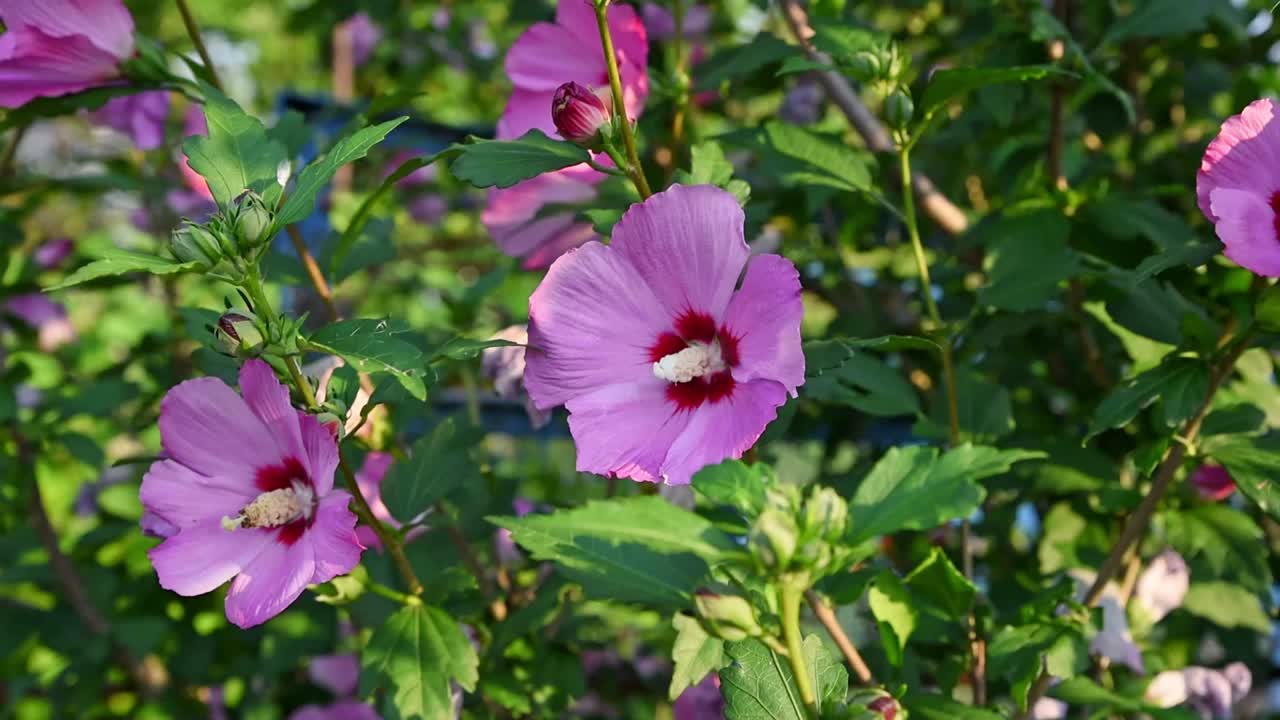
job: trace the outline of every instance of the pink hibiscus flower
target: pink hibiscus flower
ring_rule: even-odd
[[[1240,114],[1229,118],[1222,126],[1220,133],[1207,147],[1197,178],[1197,195],[1200,209],[1215,226],[1218,237],[1224,243],[1224,255],[1260,276],[1280,277],[1280,174],[1276,169],[1280,159],[1280,123],[1276,122],[1277,102],[1270,99],[1261,99],[1252,103]]]
[[[130,137],[136,147],[141,150],[151,150],[161,146],[164,142],[164,133],[169,107],[169,92],[161,90],[143,92],[114,98],[93,114],[93,119],[98,123],[112,128]]]
[[[514,139],[535,128],[554,138],[558,134],[551,114],[555,91],[565,82],[576,82],[592,90],[609,86],[607,67],[592,4],[581,0],[560,0],[555,23],[539,23],[530,27],[510,49],[504,65],[514,89],[497,127],[498,139]],[[582,165],[543,175],[506,189],[490,189],[482,220],[504,254],[525,258],[525,268],[544,268],[566,250],[596,237],[589,223],[577,222],[572,212],[536,217],[544,205],[581,203],[596,197],[595,187],[605,176]],[[634,120],[642,112],[648,93],[648,43],[645,29],[632,7],[615,3],[609,7],[609,24],[616,51],[627,116]]]
[[[159,425],[166,458],[153,464],[145,476],[140,490],[144,530],[167,539],[148,553],[162,586],[184,596],[205,594],[232,580],[225,604],[227,618],[242,629],[260,624],[286,609],[309,584],[325,582],[352,569],[363,551],[354,531],[356,517],[348,508],[350,494],[332,488],[339,453],[332,429],[290,405],[289,394],[265,362],[251,359],[240,370],[241,397],[216,377],[188,380],[171,389],[162,401]]]
[[[1204,464],[1197,468],[1190,480],[1192,485],[1202,499],[1212,501],[1221,501],[1231,496],[1236,488],[1234,480],[1226,469],[1219,465]]]
[[[800,341],[801,305],[799,275],[791,262],[775,254],[751,257],[743,236],[744,215],[734,196],[713,186],[675,186],[631,207],[615,227],[611,246],[591,242],[560,257],[530,299],[529,346],[524,385],[540,410],[566,405],[580,470],[638,480],[685,484],[702,466],[740,456],[755,442],[784,402],[804,381],[804,361]]]
[[[179,148],[179,162],[184,182],[193,191],[199,195],[212,201],[213,197],[206,180],[190,166],[184,154]],[[208,130],[207,121],[200,105],[193,104],[188,107],[184,120],[182,139],[194,136],[208,136]]]
[[[673,704],[672,713],[674,720],[717,720],[723,717],[724,704],[720,693],[720,681],[718,674],[710,673],[697,685],[688,687]]]
[[[0,16],[7,29],[0,37],[0,107],[16,108],[36,98],[63,95],[102,85],[120,77],[119,63],[134,54],[133,20],[121,0],[0,0]]]

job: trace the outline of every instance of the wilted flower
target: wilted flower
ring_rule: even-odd
[[[121,0],[0,0],[0,18],[7,29],[0,40],[0,107],[16,108],[36,98],[63,95],[110,83],[120,77],[119,64],[134,54],[133,20]]]
[[[1202,499],[1214,501],[1221,501],[1233,494],[1236,488],[1234,480],[1226,469],[1219,465],[1204,464],[1196,469],[1191,478],[1191,483]]]
[[[688,687],[672,705],[673,720],[718,720],[723,718],[723,701],[720,690],[720,680],[718,674],[710,673],[699,684]]]
[[[1225,120],[1219,134],[1206,149],[1197,178],[1197,195],[1200,209],[1215,226],[1219,239],[1224,243],[1224,254],[1235,262],[1259,275],[1270,277],[1280,276],[1280,178],[1276,172],[1274,158],[1280,151],[1280,127],[1275,118],[1277,103],[1269,98],[1253,101],[1240,114]]]
[[[142,92],[114,98],[109,101],[92,115],[95,122],[112,128],[128,136],[139,150],[152,150],[164,144],[165,126],[167,121],[169,106],[169,92],[164,90]]]
[[[338,456],[333,430],[290,405],[289,394],[266,362],[251,359],[240,369],[241,396],[215,377],[189,380],[169,390],[161,404],[160,431],[166,458],[153,464],[143,479],[140,496],[144,509],[143,530],[167,539],[148,553],[162,586],[187,597],[207,593],[232,580],[225,602],[228,620],[243,628],[259,625],[287,608],[309,584],[321,583],[352,570],[363,549],[353,530],[357,520],[348,508],[350,494],[332,488]]]
[[[1189,569],[1183,557],[1173,550],[1166,550],[1154,558],[1138,579],[1135,589],[1134,600],[1141,606],[1152,624],[1158,622],[1173,610],[1181,606],[1189,587]]]
[[[1148,686],[1145,696],[1148,702],[1163,708],[1185,705],[1194,710],[1205,720],[1231,717],[1231,708],[1247,695],[1251,687],[1252,679],[1250,670],[1242,663],[1236,662],[1220,670],[1194,666],[1158,674]]]
[[[552,101],[551,111],[554,124],[561,137],[566,140],[587,146],[594,145],[598,140],[603,129],[609,126],[611,115],[611,101],[607,87],[594,91],[575,82],[563,83],[557,90]]]
[[[789,260],[771,254],[750,257],[743,236],[744,214],[733,195],[712,186],[675,186],[631,207],[615,227],[610,246],[592,242],[558,259],[531,298],[526,386],[539,409],[565,404],[576,445],[578,470],[638,480],[686,484],[701,467],[741,455],[754,444],[779,407],[805,381],[799,329],[802,311],[798,273]]]
[[[512,325],[500,331],[492,337],[496,340],[504,340],[518,344],[486,349],[482,354],[482,369],[484,374],[492,380],[495,391],[500,397],[511,400],[520,398],[524,401],[531,425],[536,429],[545,426],[550,419],[550,413],[539,410],[534,404],[525,391],[524,378],[526,367],[526,347],[528,338],[527,325]]]

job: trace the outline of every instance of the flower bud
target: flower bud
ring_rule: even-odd
[[[586,147],[598,145],[602,130],[607,132],[611,119],[611,101],[604,91],[597,93],[575,82],[568,82],[561,85],[554,94],[552,105],[552,119],[559,133],[564,139]]]
[[[234,231],[239,249],[243,252],[251,251],[259,247],[265,242],[273,220],[273,214],[265,204],[260,196],[252,192],[247,192],[240,198],[234,224]]]
[[[895,698],[880,689],[867,689],[854,692],[849,698],[850,705],[863,707],[870,716],[880,720],[894,720],[898,717],[900,708]],[[867,718],[866,713],[858,717]]]
[[[898,712],[898,704],[894,698],[886,695],[878,698],[872,701],[868,704],[868,710],[877,713],[885,720],[895,720]]]
[[[1225,467],[1218,465],[1202,464],[1193,474],[1191,478],[1191,484],[1202,499],[1210,501],[1221,501],[1233,494],[1236,488],[1235,482]]]
[[[768,508],[758,516],[748,536],[748,543],[756,556],[765,567],[776,570],[784,570],[790,565],[798,544],[798,528],[793,517],[777,509]]]
[[[855,53],[850,59],[849,64],[852,71],[855,77],[862,81],[868,81],[878,78],[881,71],[882,65],[879,57],[875,54],[866,50]]]
[[[229,355],[235,355],[241,352],[249,352],[255,350],[262,345],[264,339],[258,327],[255,319],[249,314],[236,311],[229,311],[220,317],[215,331],[215,335],[223,351]]]
[[[904,89],[900,88],[895,90],[885,99],[884,108],[885,119],[890,127],[894,129],[902,129],[910,123],[914,114],[914,104],[908,93]]]
[[[817,487],[805,504],[803,520],[807,536],[821,538],[830,542],[837,542],[844,534],[847,525],[848,515],[847,502],[833,489],[826,487]]]
[[[206,270],[217,264],[222,259],[222,253],[216,238],[206,228],[192,224],[188,224],[173,231],[171,238],[171,249],[176,258],[182,262],[197,262]]]
[[[756,619],[752,606],[747,599],[733,595],[722,595],[705,588],[695,592],[694,601],[697,613],[708,633],[716,637],[730,641],[739,641],[751,637],[759,636],[763,632]]]

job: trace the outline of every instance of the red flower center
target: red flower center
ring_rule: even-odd
[[[1275,213],[1275,217],[1273,221],[1273,228],[1275,229],[1277,240],[1280,240],[1280,191],[1276,191],[1271,197],[1270,204]]]
[[[314,489],[314,484],[300,461],[293,457],[287,457],[281,465],[266,466],[258,469],[255,478],[255,484],[263,493],[277,490],[291,490],[296,482]],[[314,521],[315,513],[309,513],[310,517],[301,518],[278,528],[277,540],[287,546],[293,545]]]
[[[718,326],[709,314],[687,309],[674,323],[673,331],[661,333],[649,351],[650,360],[655,363],[689,348],[696,343],[705,345],[718,344],[720,357],[725,369],[683,382],[670,382],[666,390],[667,398],[681,410],[692,410],[706,403],[716,403],[731,396],[736,383],[729,370],[739,364],[738,338],[726,326]]]

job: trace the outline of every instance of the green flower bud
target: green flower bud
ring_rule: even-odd
[[[821,538],[829,542],[837,542],[844,535],[848,519],[848,503],[834,490],[827,487],[819,487],[814,490],[805,504],[803,518],[804,528],[807,536]]]
[[[250,353],[261,347],[264,342],[264,338],[259,329],[255,318],[247,312],[229,311],[221,316],[215,329],[215,335],[223,351],[229,355],[236,355],[242,353]]]
[[[187,224],[173,231],[171,238],[171,249],[175,257],[182,262],[195,262],[200,263],[202,269],[206,270],[217,264],[223,256],[217,240],[206,228],[193,224]]]
[[[763,511],[757,518],[748,536],[748,543],[755,555],[765,567],[776,570],[784,570],[789,566],[797,548],[799,532],[794,519],[790,514],[771,507]]]
[[[705,588],[695,592],[694,600],[696,611],[705,629],[712,635],[728,641],[738,641],[761,635],[763,631],[756,619],[754,611],[749,601],[739,596],[720,594]]]
[[[255,250],[268,240],[268,234],[273,221],[273,214],[258,194],[250,191],[245,193],[239,200],[234,223],[234,232],[240,251],[245,252]]]
[[[878,78],[882,68],[882,64],[879,57],[875,54],[869,51],[861,51],[854,54],[849,62],[851,70],[855,77],[862,81],[868,81]]]
[[[885,119],[892,129],[902,129],[910,123],[914,114],[914,103],[903,87],[895,90],[885,99],[884,108]]]

